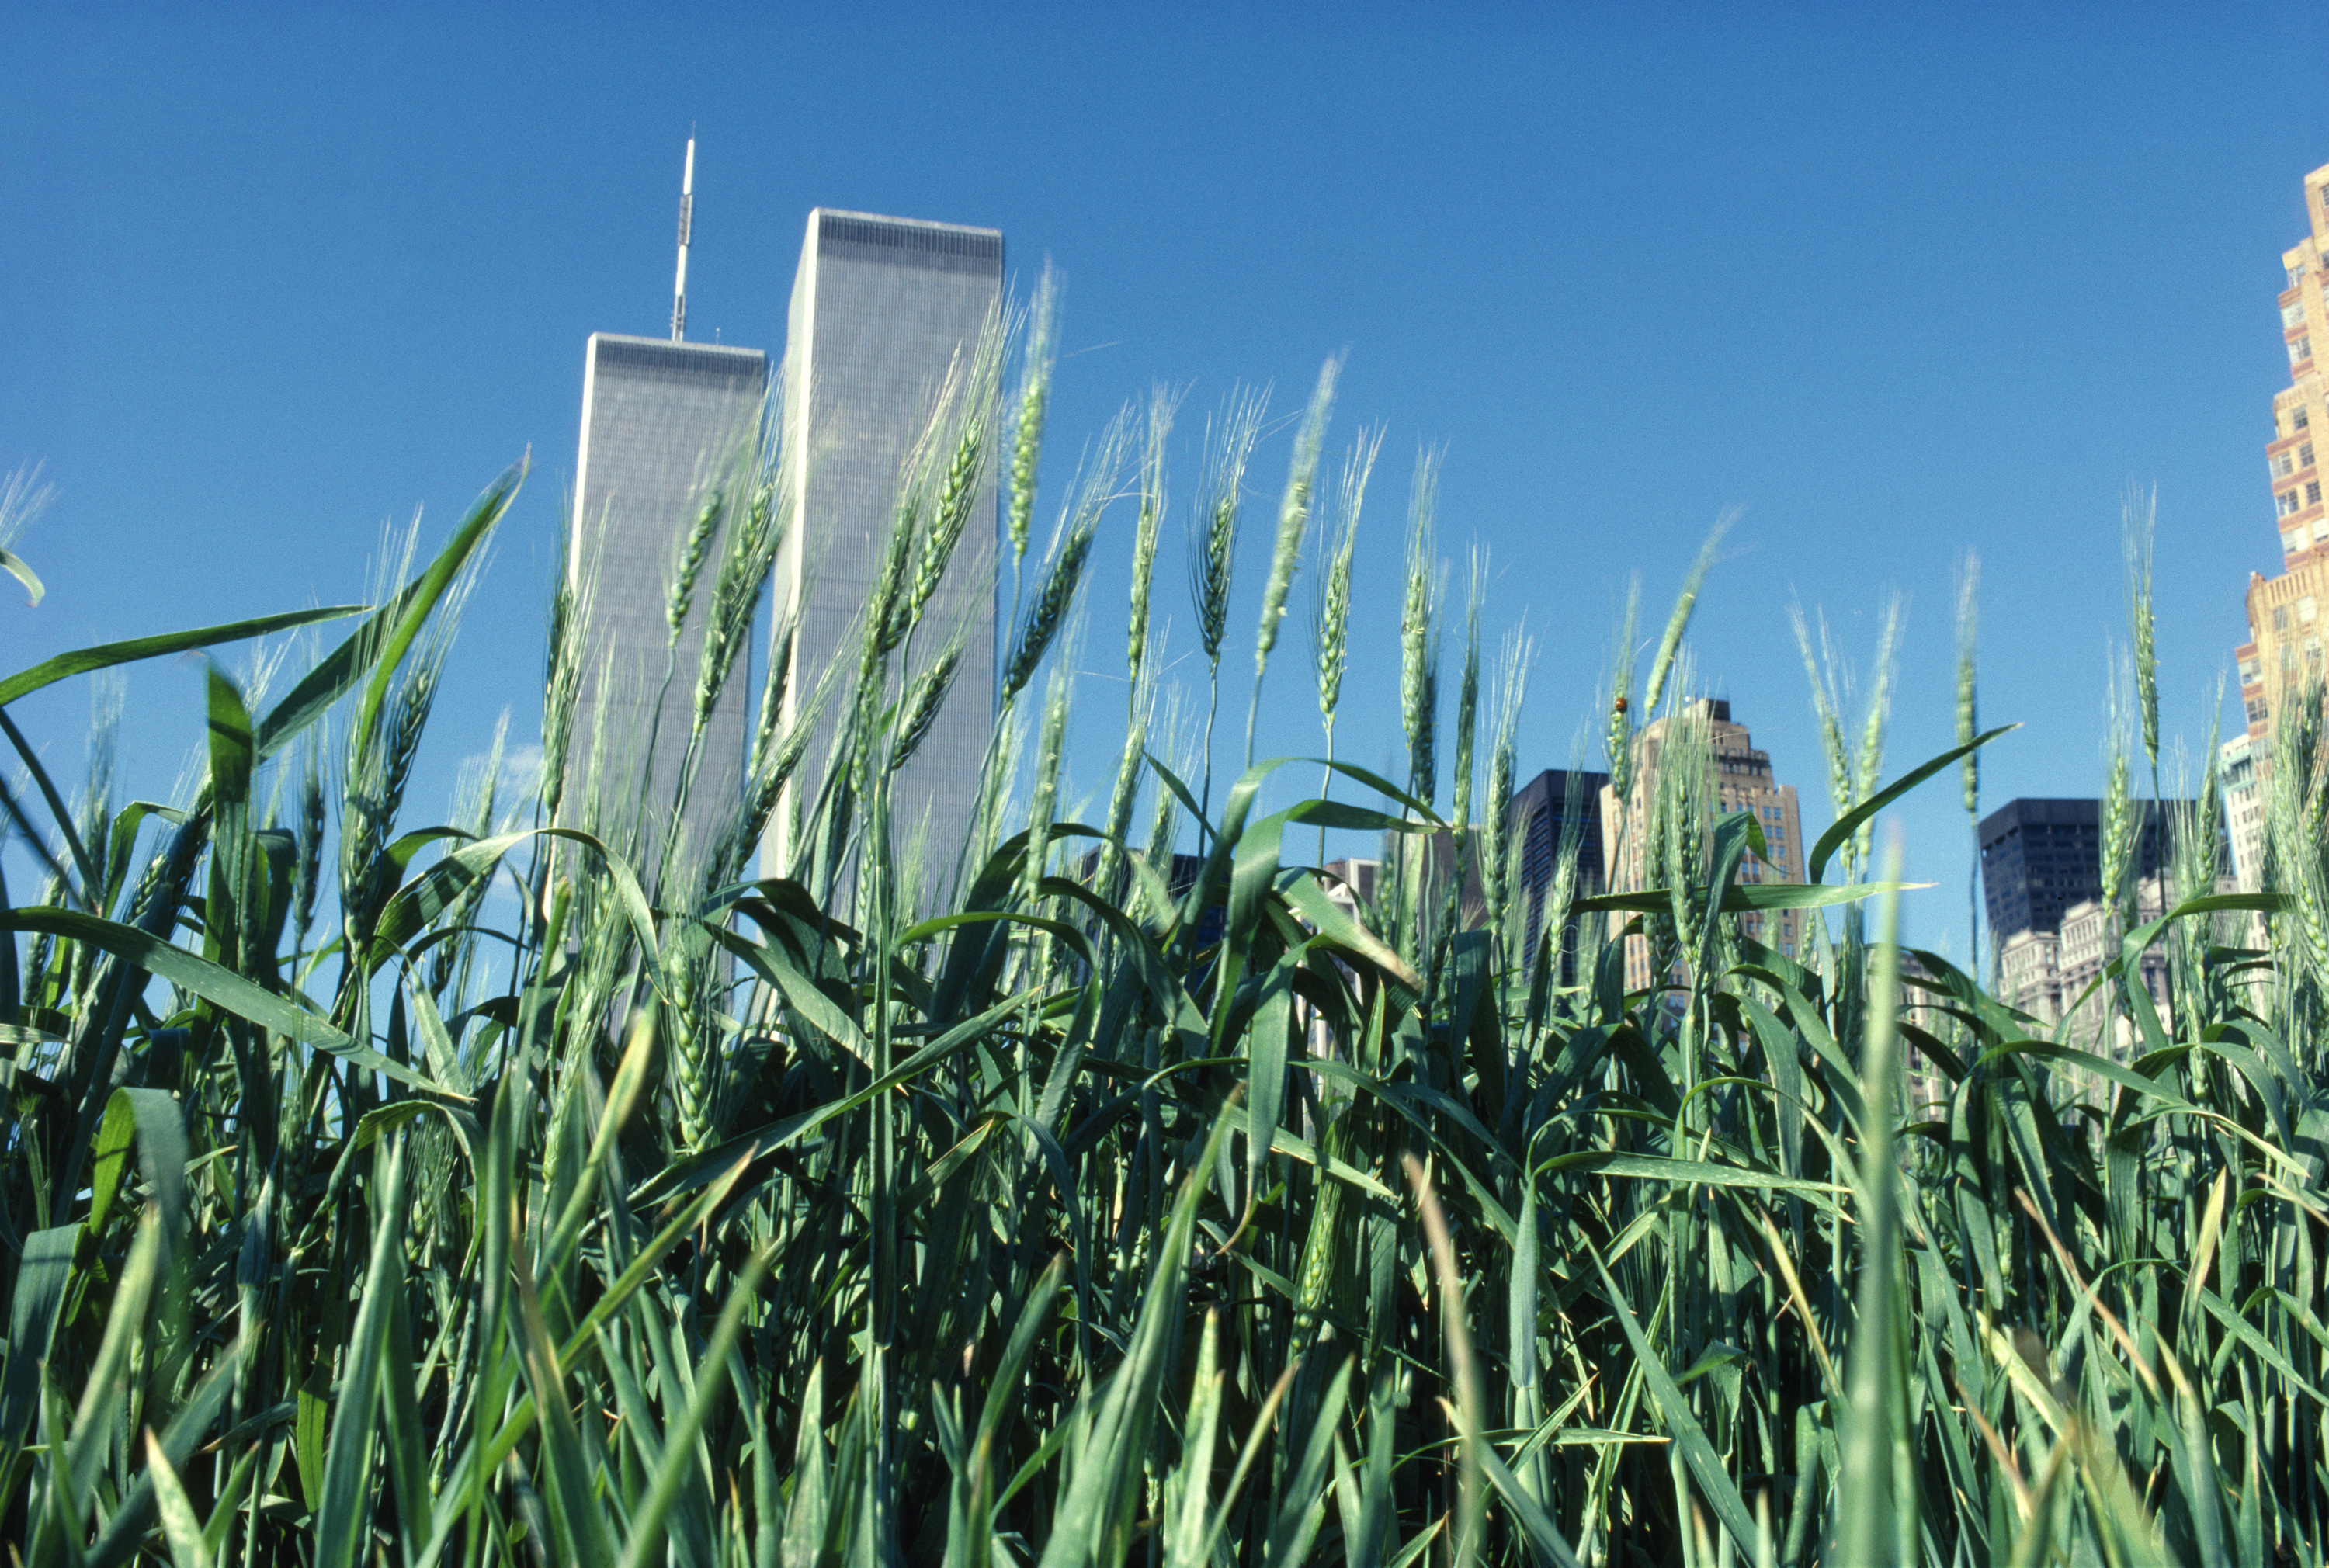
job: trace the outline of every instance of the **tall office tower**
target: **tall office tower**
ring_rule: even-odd
[[[1649,860],[1649,827],[1658,794],[1661,758],[1678,719],[1705,727],[1710,742],[1709,775],[1701,797],[1712,809],[1709,819],[1738,810],[1754,811],[1765,839],[1768,859],[1749,854],[1739,870],[1740,882],[1802,883],[1804,863],[1796,790],[1776,781],[1768,753],[1753,747],[1749,730],[1732,720],[1728,699],[1699,699],[1687,705],[1688,712],[1645,724],[1638,736],[1635,777],[1620,825],[1616,791],[1606,784],[1598,793],[1604,864],[1611,869],[1613,891],[1664,886],[1664,873]],[[1792,957],[1799,951],[1803,915],[1798,910],[1742,915],[1741,934]],[[1626,973],[1627,989],[1643,989],[1653,981],[1648,943],[1638,936],[1627,944]]]
[[[706,499],[750,459],[768,378],[767,356],[758,350],[601,333],[588,339],[569,580],[579,587],[591,572],[582,681],[568,750],[568,781],[560,819],[570,824],[591,821],[619,842],[637,834],[632,852],[643,878],[654,878],[691,732],[697,673],[724,537],[712,537],[674,643],[666,613],[676,566]],[[696,861],[731,824],[742,792],[750,681],[742,647],[708,719],[682,824],[682,861]]]
[[[2235,822],[2261,815],[2260,792],[2269,777],[2273,722],[2282,701],[2324,678],[2322,611],[2329,602],[2329,510],[2315,447],[2329,437],[2329,164],[2306,174],[2303,186],[2309,233],[2282,257],[2287,286],[2278,299],[2291,383],[2273,398],[2271,436],[2265,450],[2282,563],[2281,574],[2268,578],[2252,571],[2245,598],[2250,639],[2236,652],[2251,765],[2238,785],[2228,780],[2227,803]],[[2240,876],[2248,877],[2249,858],[2239,857]]]
[[[997,230],[817,209],[810,214],[790,304],[785,376],[786,456],[797,498],[797,522],[776,562],[776,625],[795,624],[784,722],[790,724],[827,664],[856,655],[856,624],[894,514],[902,467],[953,363],[969,359],[1002,296],[1003,237]],[[965,634],[962,660],[942,713],[895,783],[892,815],[902,851],[920,840],[923,898],[943,897],[972,826],[979,770],[995,723],[994,487],[990,475],[942,585],[928,608],[915,653],[919,666],[954,633]],[[764,875],[788,873],[800,814],[816,801],[838,704],[837,691],[761,844]]]
[[[1525,833],[1515,898],[1525,911],[1523,952],[1535,953],[1542,930],[1545,901],[1552,890],[1564,843],[1573,839],[1576,855],[1572,897],[1594,897],[1607,890],[1600,797],[1609,782],[1607,774],[1546,769],[1515,791],[1510,807],[1513,824]],[[1576,983],[1572,971],[1576,917],[1572,915],[1563,926],[1558,978],[1561,983]]]
[[[2329,549],[2307,548],[2281,574],[2268,578],[2252,572],[2245,596],[2250,640],[2236,651],[2248,737],[2257,744],[2258,759],[2268,770],[2274,720],[2284,702],[2324,680],[2322,613],[2329,604]],[[2317,488],[2319,480],[2305,481],[2308,488]]]

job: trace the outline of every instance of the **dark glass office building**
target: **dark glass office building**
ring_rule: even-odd
[[[1510,808],[1510,821],[1525,833],[1516,897],[1525,915],[1525,952],[1534,954],[1541,936],[1544,904],[1555,877],[1565,832],[1570,831],[1573,813],[1578,857],[1573,897],[1583,897],[1605,892],[1607,884],[1600,796],[1610,782],[1608,774],[1546,769],[1515,791]],[[1573,916],[1563,942],[1564,953],[1573,949]],[[1570,981],[1565,958],[1561,979]]]
[[[2101,803],[2094,799],[2023,799],[2013,800],[1980,822],[1978,829],[1985,911],[1993,941],[2001,942],[2023,930],[2059,933],[2064,913],[2073,906],[2101,897]],[[2172,849],[2172,834],[2152,831],[2161,803],[2137,802],[2140,823],[2131,878],[2153,875]],[[2189,808],[2189,801],[2165,803]]]

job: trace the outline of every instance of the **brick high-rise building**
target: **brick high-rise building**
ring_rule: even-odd
[[[2273,577],[2252,572],[2245,598],[2250,638],[2236,653],[2251,766],[2238,779],[2227,777],[2227,803],[2234,821],[2261,822],[2260,793],[2269,778],[2273,725],[2282,703],[2324,681],[2324,615],[2329,612],[2329,508],[2320,455],[2329,446],[2329,164],[2305,175],[2303,189],[2309,232],[2282,257],[2287,286],[2278,299],[2291,383],[2272,399],[2272,431],[2265,450],[2283,570]],[[2262,836],[2257,833],[2247,854],[2235,845],[2240,877],[2246,886]]]
[[[788,725],[829,661],[854,656],[856,624],[894,514],[901,466],[957,355],[968,360],[1000,299],[1004,242],[995,230],[817,209],[810,214],[790,302],[785,377],[786,458],[798,498],[797,523],[775,563],[776,624],[797,623],[784,718]],[[939,718],[898,779],[892,800],[900,850],[921,841],[923,896],[943,899],[971,829],[980,768],[995,721],[996,672],[993,576],[996,554],[993,470],[924,621],[938,629],[918,646],[923,659],[959,626],[968,632],[960,665]],[[764,873],[788,874],[795,813],[816,802],[840,699],[835,696],[763,841]]]
[[[2304,190],[2310,232],[2282,256],[2287,288],[2278,296],[2291,384],[2273,398],[2273,432],[2266,451],[2285,568],[2329,544],[2329,522],[2316,457],[2316,442],[2329,440],[2329,386],[2315,352],[2329,359],[2329,304],[2324,301],[2329,276],[2329,164],[2305,176]]]

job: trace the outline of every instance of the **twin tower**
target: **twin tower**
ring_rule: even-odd
[[[829,662],[854,653],[861,612],[895,512],[900,471],[954,361],[973,354],[1003,289],[1003,236],[995,230],[818,209],[811,213],[790,300],[781,398],[769,401],[770,359],[761,351],[681,341],[684,303],[675,304],[671,341],[600,333],[589,339],[568,568],[581,615],[583,663],[569,745],[563,821],[628,840],[644,878],[655,876],[658,841],[674,864],[700,865],[744,813],[756,691],[742,649],[706,714],[696,713],[705,638],[719,637],[717,579],[732,507],[704,534],[707,504],[727,485],[731,497],[768,408],[778,410],[782,480],[797,506],[773,564],[773,626],[793,630],[788,651],[773,639],[762,656],[790,660],[765,689],[782,691],[775,732],[789,730]],[[922,837],[926,865],[948,871],[971,831],[978,774],[994,720],[994,494],[991,476],[931,609],[938,624],[966,628],[961,664],[943,711],[898,780],[893,798],[900,833]],[[789,871],[796,803],[817,799],[838,691],[760,839],[758,876]],[[703,559],[684,606],[674,599],[692,540]],[[682,206],[680,298],[683,303],[688,211]],[[674,825],[668,811],[685,775],[685,803]]]

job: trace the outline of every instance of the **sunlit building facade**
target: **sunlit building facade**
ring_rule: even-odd
[[[2266,799],[2258,775],[2257,760],[2261,743],[2244,734],[2225,742],[2219,748],[2219,779],[2224,803],[2232,874],[2239,891],[2261,891],[2267,827]]]
[[[2329,435],[2329,380],[2324,380],[2329,355],[2329,298],[2324,297],[2329,256],[2329,164],[2305,176],[2304,189],[2309,232],[2282,257],[2287,286],[2278,301],[2291,383],[2273,399],[2273,431],[2266,453],[2285,569],[2329,545],[2329,509],[2324,503],[2316,448]]]
[[[1651,862],[1649,829],[1659,791],[1661,765],[1678,721],[1707,728],[1709,777],[1698,798],[1708,806],[1707,825],[1726,812],[1753,811],[1762,831],[1767,855],[1747,854],[1738,873],[1740,883],[1802,883],[1805,862],[1796,789],[1776,779],[1769,754],[1754,746],[1749,728],[1733,721],[1728,699],[1701,699],[1684,706],[1689,711],[1647,723],[1636,737],[1635,777],[1621,815],[1615,788],[1606,784],[1598,791],[1603,865],[1611,869],[1609,888],[1623,891],[1663,885],[1663,873]],[[1806,918],[1800,910],[1742,915],[1740,934],[1792,958],[1798,954]],[[1630,991],[1653,983],[1650,944],[1637,935],[1627,941],[1626,982]]]
[[[895,511],[901,468],[957,355],[970,356],[1002,292],[1004,240],[995,230],[816,209],[810,215],[790,302],[785,377],[786,459],[798,502],[797,523],[775,563],[775,625],[795,627],[784,720],[790,725],[826,666],[855,655],[859,616]],[[995,486],[990,475],[945,579],[925,614],[932,632],[916,645],[924,659],[957,630],[966,634],[962,662],[941,714],[895,784],[893,809],[900,851],[918,855],[923,897],[942,898],[972,827],[980,766],[995,721]],[[828,705],[788,796],[775,813],[761,848],[765,874],[787,872],[801,819],[818,796],[838,700]]]
[[[2249,638],[2235,653],[2249,747],[2245,779],[2227,791],[2238,873],[2246,886],[2261,857],[2262,795],[2269,777],[2275,718],[2284,702],[2324,681],[2324,616],[2329,610],[2329,498],[2324,498],[2322,455],[2329,449],[2329,164],[2306,174],[2303,186],[2308,232],[2282,256],[2287,287],[2277,298],[2291,380],[2273,398],[2271,431],[2264,454],[2283,569],[2275,577],[2251,573],[2245,598]],[[2249,819],[2251,851],[2243,853],[2242,817]]]

